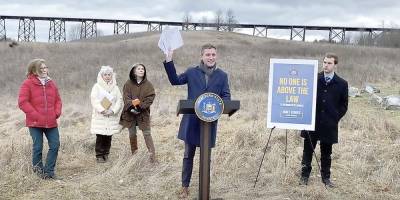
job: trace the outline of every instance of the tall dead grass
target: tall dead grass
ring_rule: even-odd
[[[0,107],[0,192],[0,199],[177,199],[176,193],[180,185],[181,160],[183,153],[183,143],[176,138],[180,117],[176,117],[176,102],[186,97],[186,86],[171,87],[161,64],[163,57],[157,47],[158,34],[129,38],[109,38],[105,41],[78,42],[63,44],[22,44],[12,49],[0,43],[0,63],[4,73],[0,78],[0,84],[4,86]],[[400,59],[395,49],[390,49],[319,44],[273,40],[231,33],[209,32],[184,32],[185,46],[175,52],[175,61],[180,72],[199,61],[199,48],[203,43],[210,42],[218,46],[219,58],[218,63],[229,75],[233,99],[241,100],[241,110],[230,118],[224,115],[220,121],[216,147],[212,151],[211,178],[211,193],[214,198],[219,197],[226,199],[400,199],[400,138],[399,113],[387,111],[370,104],[367,96],[350,100],[349,111],[340,124],[340,142],[333,148],[332,177],[338,188],[326,190],[322,184],[315,161],[310,185],[306,187],[298,186],[298,182],[302,148],[302,141],[297,131],[288,131],[287,163],[285,167],[285,130],[277,130],[273,133],[256,188],[252,188],[269,131],[266,127],[268,62],[271,57],[320,59],[326,51],[336,52],[340,57],[339,73],[353,85],[360,86],[366,81],[382,83],[382,91],[400,91],[399,79],[400,71],[396,66]],[[131,64],[141,62],[147,66],[149,78],[155,86],[157,95],[152,108],[152,131],[160,164],[154,165],[149,163],[143,139],[139,136],[139,153],[134,156],[130,155],[126,130],[113,136],[110,161],[104,165],[96,164],[94,157],[94,137],[89,132],[91,107],[89,100],[90,88],[95,82],[99,65],[112,65],[118,74],[117,80],[120,88],[126,80]],[[32,174],[31,163],[31,139],[24,125],[24,115],[16,106],[19,85],[23,80],[27,62],[36,56],[46,59],[51,72],[61,91],[64,107],[60,122],[61,144],[56,173],[65,179],[59,181],[41,180]],[[197,197],[198,177],[198,155],[197,151],[191,189],[191,198]]]

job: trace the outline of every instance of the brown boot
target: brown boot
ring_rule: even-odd
[[[132,155],[136,153],[138,149],[137,139],[137,135],[133,135],[135,136],[130,136],[129,139],[130,139],[130,143]]]
[[[144,135],[145,142],[147,147],[150,154],[150,161],[151,163],[155,163],[157,162],[155,153],[155,149],[152,137],[151,135]]]

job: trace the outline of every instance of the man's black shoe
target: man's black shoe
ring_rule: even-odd
[[[301,177],[299,183],[299,185],[308,185],[308,177]]]
[[[334,188],[336,186],[329,180],[331,179],[322,179],[322,181],[326,186],[330,188]]]

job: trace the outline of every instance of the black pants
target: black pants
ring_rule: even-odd
[[[309,178],[312,168],[311,164],[313,156],[313,152],[315,148],[318,141],[319,140],[311,138],[311,142],[308,135],[307,134],[304,140],[304,146],[303,150],[302,165],[301,176]],[[331,160],[332,148],[332,144],[330,143],[321,143],[320,141],[321,161],[321,175],[322,179],[329,179],[330,177]]]
[[[96,143],[95,150],[97,159],[98,158],[103,158],[103,156],[108,156],[110,151],[112,136],[102,135],[96,134]]]

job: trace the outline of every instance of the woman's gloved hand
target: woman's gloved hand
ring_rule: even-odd
[[[130,112],[134,114],[135,115],[140,114],[141,111],[139,107],[137,107],[133,106],[130,110]]]
[[[136,98],[137,99],[133,99],[132,101],[132,105],[135,107],[139,106],[140,102],[141,104],[140,100]]]
[[[108,117],[114,114],[115,113],[111,110],[105,110],[102,114],[107,117]]]

